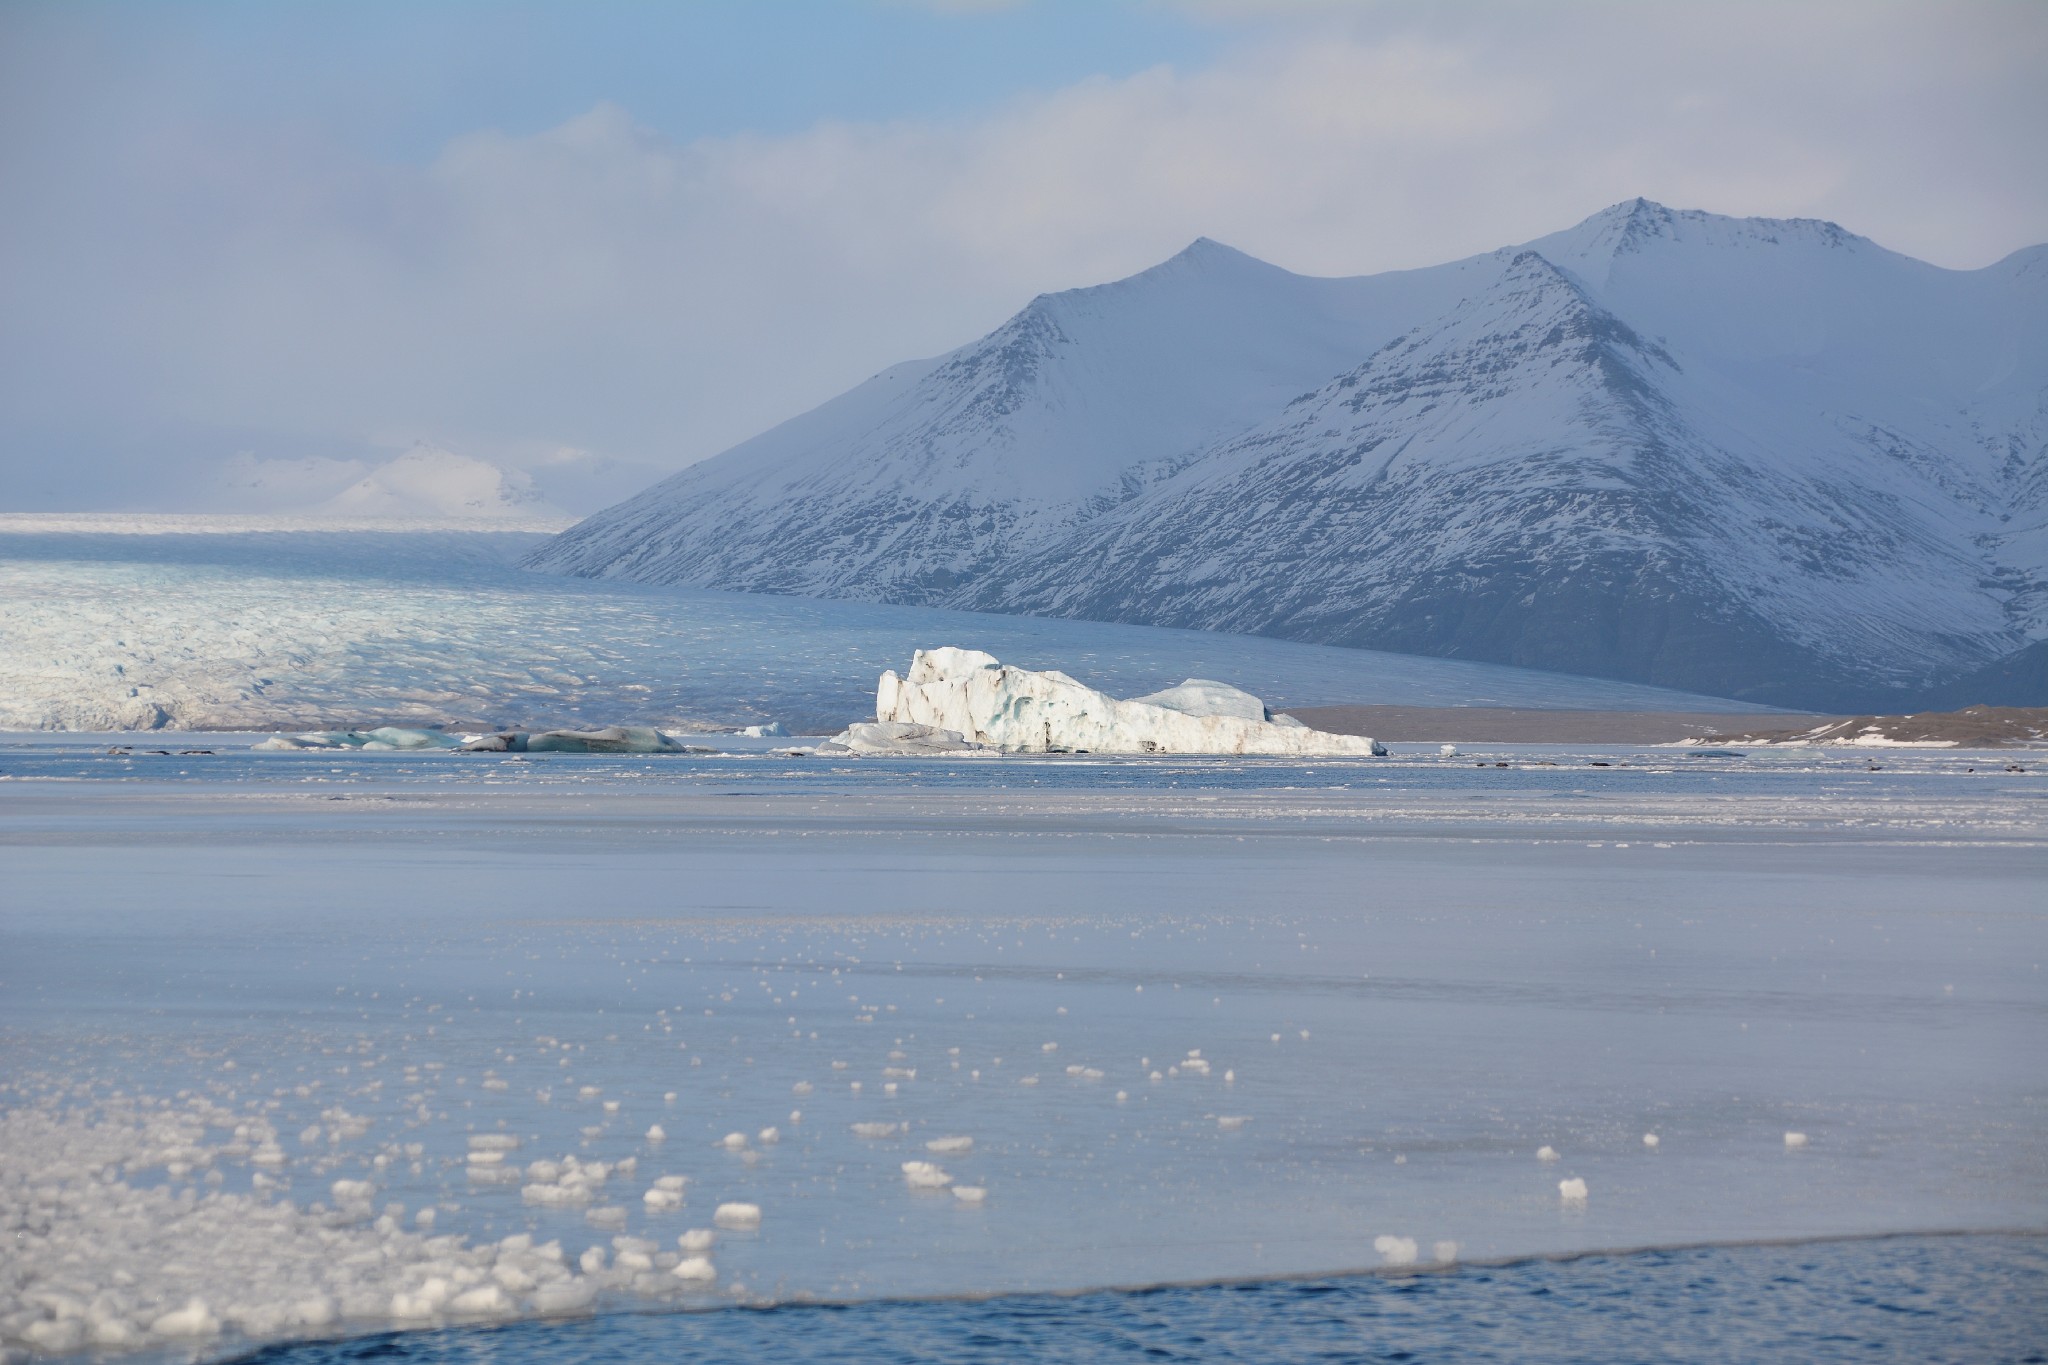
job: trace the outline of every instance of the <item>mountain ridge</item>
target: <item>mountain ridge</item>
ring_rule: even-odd
[[[1944,682],[1982,673],[2048,633],[2048,310],[2031,307],[2048,248],[2024,250],[1978,272],[1942,271],[1818,219],[1728,219],[1634,199],[1531,243],[1415,271],[1333,279],[1296,275],[1205,237],[1126,280],[1039,296],[993,333],[942,357],[893,367],[837,399],[587,520],[535,553],[534,567],[642,581],[1189,626],[1582,671],[1782,704],[1881,708]]]

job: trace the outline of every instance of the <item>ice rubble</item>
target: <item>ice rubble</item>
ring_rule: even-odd
[[[326,1181],[306,1206],[280,1196],[279,1181],[258,1173],[252,1193],[234,1193],[196,1175],[243,1163],[267,1167],[262,1154],[278,1150],[278,1135],[263,1117],[196,1098],[183,1105],[137,1096],[109,1099],[90,1114],[48,1101],[0,1109],[0,1218],[19,1254],[0,1260],[0,1359],[79,1352],[159,1351],[178,1342],[209,1355],[234,1346],[335,1332],[578,1312],[617,1294],[667,1300],[704,1292],[713,1278],[708,1232],[686,1232],[673,1253],[644,1238],[613,1236],[611,1265],[595,1246],[572,1265],[557,1242],[538,1243],[529,1232],[483,1242],[433,1233],[425,1208],[408,1231],[403,1206],[385,1203],[371,1180]],[[560,1187],[593,1185],[619,1169],[567,1158],[530,1167],[528,1175],[559,1176]],[[739,1226],[730,1211],[744,1209],[758,1225],[756,1205],[722,1205],[720,1223]],[[472,1138],[472,1156],[504,1154],[487,1138]],[[151,1182],[159,1169],[172,1176],[166,1185]],[[229,1130],[230,1141],[212,1139],[211,1129]]]
[[[1258,697],[1223,683],[1196,679],[1144,697],[1121,701],[1056,671],[1034,671],[1006,665],[982,651],[946,647],[916,652],[907,677],[884,671],[878,684],[875,722],[855,725],[819,748],[822,752],[946,754],[993,750],[1009,753],[1079,752],[1124,754],[1385,755],[1385,746],[1370,738],[1321,732],[1269,711]]]

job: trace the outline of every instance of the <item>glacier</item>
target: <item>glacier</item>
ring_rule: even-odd
[[[1898,711],[1949,685],[1948,703],[2039,704],[2048,590],[2048,246],[1973,271],[1942,270],[1819,220],[1726,217],[1631,200],[1551,236],[1437,267],[1338,280],[1299,276],[1204,239],[1158,267],[1113,283],[1038,297],[998,330],[943,357],[896,366],[832,401],[585,520],[534,551],[532,566],[575,576],[1219,630],[1580,672],[1811,709]]]
[[[781,724],[789,732],[828,734],[871,707],[875,677],[935,638],[968,642],[1026,667],[1060,667],[1117,696],[1145,694],[1188,677],[1228,677],[1283,706],[1370,700],[1394,704],[1742,713],[1743,704],[1632,684],[1485,664],[1214,633],[574,579],[522,570],[513,561],[544,541],[544,531],[430,523],[356,524],[285,518],[0,515],[0,730],[228,730],[304,732],[390,727],[485,732],[599,728],[615,724],[705,730]]]
[[[1036,671],[1005,665],[987,652],[952,647],[918,650],[906,675],[886,670],[877,683],[876,724],[839,738],[837,745],[858,751],[889,752],[892,743],[912,751],[946,745],[945,753],[990,748],[1006,753],[1213,754],[1284,756],[1384,756],[1388,750],[1372,738],[1319,732],[1294,721],[1273,719],[1257,697],[1225,684],[1194,679],[1147,697],[1121,701],[1054,670]]]

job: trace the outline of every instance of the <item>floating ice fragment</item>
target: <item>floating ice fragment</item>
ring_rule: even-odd
[[[514,1311],[516,1304],[499,1284],[486,1284],[469,1289],[453,1297],[447,1305],[451,1313],[467,1316],[502,1316]]]
[[[773,1126],[762,1128],[757,1135],[757,1141],[764,1145],[773,1145],[779,1143],[780,1137],[779,1129]]]
[[[1643,1145],[1647,1148],[1654,1149],[1660,1145],[1660,1139],[1658,1135],[1654,1133],[1645,1133],[1642,1138]]]
[[[918,1160],[901,1162],[901,1169],[907,1184],[914,1189],[935,1189],[942,1188],[951,1183],[951,1177],[934,1163]]]
[[[899,1127],[898,1123],[871,1121],[867,1122],[857,1122],[851,1125],[851,1131],[858,1137],[870,1139],[886,1138],[894,1135]]]
[[[1419,1256],[1419,1248],[1416,1239],[1391,1235],[1379,1235],[1374,1242],[1374,1250],[1382,1256],[1384,1263],[1390,1265],[1410,1265],[1415,1263]]]
[[[665,1141],[667,1136],[664,1128],[659,1123],[650,1126],[645,1135],[647,1141],[657,1143]]]
[[[717,1205],[713,1221],[717,1226],[734,1229],[748,1229],[758,1227],[762,1219],[762,1211],[759,1205],[746,1202],[728,1202]]]
[[[1217,1121],[1219,1128],[1223,1131],[1239,1131],[1252,1120],[1252,1116],[1246,1115],[1219,1115]]]
[[[651,1188],[643,1193],[643,1204],[651,1211],[672,1211],[682,1208],[684,1201],[684,1195],[680,1189]]]
[[[1583,1178],[1573,1177],[1561,1180],[1558,1185],[1560,1200],[1568,1204],[1577,1204],[1586,1202],[1588,1197],[1588,1186]]]
[[[740,1132],[730,1132],[721,1140],[720,1145],[729,1150],[740,1150],[747,1146],[748,1140],[745,1134]]]
[[[925,1145],[927,1150],[935,1154],[948,1155],[970,1152],[974,1146],[974,1139],[970,1136],[944,1136],[928,1140]]]
[[[1461,1248],[1458,1242],[1451,1240],[1441,1240],[1434,1243],[1433,1252],[1435,1260],[1441,1264],[1448,1264],[1456,1261]]]
[[[1560,1160],[1560,1155],[1555,1148],[1545,1145],[1540,1147],[1536,1155],[1538,1160],[1544,1162],[1554,1162]]]
[[[1804,1132],[1788,1131],[1784,1135],[1783,1141],[1786,1149],[1795,1149],[1807,1147],[1809,1139]]]
[[[701,1254],[686,1257],[677,1263],[670,1273],[676,1279],[687,1282],[709,1282],[717,1279],[717,1272],[711,1260]]]
[[[532,1303],[536,1312],[544,1316],[552,1316],[581,1311],[591,1306],[596,1298],[596,1286],[586,1279],[574,1277],[543,1284],[534,1292]]]
[[[987,1196],[986,1187],[954,1185],[951,1190],[952,1194],[956,1200],[967,1203],[976,1204],[984,1202]]]
[[[707,1251],[715,1244],[716,1234],[712,1229],[702,1228],[692,1228],[677,1236],[677,1245],[686,1254],[699,1255]]]

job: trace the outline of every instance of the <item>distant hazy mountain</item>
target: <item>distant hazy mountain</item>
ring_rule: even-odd
[[[592,576],[1198,627],[1571,670],[1801,706],[1883,708],[1947,684],[1989,691],[1977,701],[2045,701],[2029,645],[2048,636],[2048,248],[2032,248],[1978,272],[1950,272],[1892,253],[1826,222],[1718,218],[1636,200],[1538,242],[1426,270],[1330,281],[1296,276],[1207,241],[1130,280],[1040,298],[989,337],[935,361],[911,363],[583,522],[535,554],[536,566]]]

